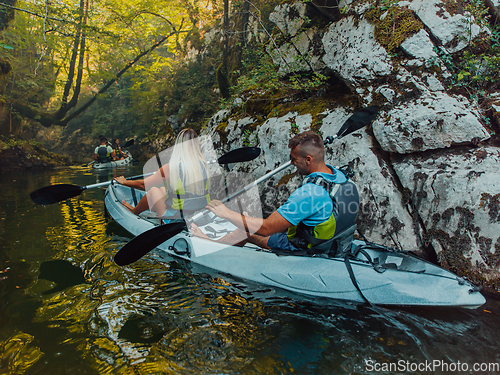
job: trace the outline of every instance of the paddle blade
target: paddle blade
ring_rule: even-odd
[[[34,191],[30,193],[31,199],[36,203],[42,205],[48,205],[62,201],[76,196],[80,195],[85,188],[79,186],[68,184],[58,184],[44,187]]]
[[[369,124],[376,116],[379,110],[378,106],[373,105],[362,109],[356,112],[349,117],[337,133],[337,137],[342,137],[347,135]]]
[[[132,146],[134,143],[135,142],[134,139],[130,139],[129,141],[125,142],[123,146],[122,146],[123,148]]]
[[[244,148],[239,148],[231,151],[221,156],[218,160],[218,164],[224,164],[242,162],[250,161],[256,158],[260,155],[261,149],[257,147],[242,147]]]
[[[157,226],[141,234],[130,241],[115,255],[114,260],[117,265],[122,266],[128,265],[138,260],[155,248],[172,237],[176,235],[186,228],[186,224],[183,220],[182,222],[176,222],[163,225]]]

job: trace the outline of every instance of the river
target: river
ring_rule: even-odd
[[[97,174],[89,168],[66,168],[52,171],[27,171],[0,175],[0,370],[0,374],[58,374],[67,373],[90,374],[282,374],[451,373],[473,373],[492,374],[500,372],[500,302],[497,296],[487,295],[487,304],[475,310],[452,308],[382,308],[338,301],[327,305],[307,302],[264,286],[250,284],[221,275],[212,275],[181,260],[158,262],[152,252],[137,262],[122,268],[113,263],[113,255],[132,237],[106,216],[103,203],[104,189],[88,189],[76,198],[48,206],[38,206],[28,198],[31,191],[50,184],[67,183],[83,186],[111,179],[115,172]],[[117,173],[129,176],[143,173],[141,167],[131,167]]]

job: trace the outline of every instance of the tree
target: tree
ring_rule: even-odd
[[[89,4],[88,0],[81,0],[76,10],[69,1],[63,8],[59,5],[53,9],[47,2],[45,12],[38,2],[26,1],[18,11],[18,20],[9,31],[13,35],[21,35],[23,24],[29,23],[38,25],[29,30],[34,33],[28,36],[42,52],[39,62],[47,60],[53,63],[43,66],[53,65],[53,95],[43,103],[26,100],[26,95],[15,95],[5,82],[0,93],[5,99],[8,108],[12,108],[19,116],[37,121],[44,126],[58,125],[65,126],[88,107],[124,74],[162,45],[167,44],[166,49],[174,52],[179,46],[179,40],[189,29],[184,29],[183,16],[187,13],[174,1],[153,2],[149,0],[137,1],[126,0],[118,3],[114,0],[101,0]],[[27,61],[23,58],[22,44],[17,44],[14,56],[17,60],[15,76],[22,65],[26,67]],[[83,106],[76,108],[83,87],[93,93]],[[162,61],[163,66],[167,67],[169,58],[164,56],[154,56]],[[147,68],[147,64],[137,66],[138,72]],[[176,36],[175,44],[169,42],[169,37]],[[29,78],[39,83],[40,76]],[[43,28],[43,35],[33,36]],[[193,10],[189,10],[190,18],[194,19]],[[58,103],[58,107],[54,108],[54,103]]]

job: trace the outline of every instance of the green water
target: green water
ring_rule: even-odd
[[[113,178],[113,172],[98,174],[87,168],[69,168],[53,171],[0,174],[0,374],[251,374],[431,373],[425,363],[434,364],[433,373],[442,373],[445,365],[464,370],[468,365],[468,373],[499,373],[493,368],[473,372],[474,364],[500,364],[498,336],[500,329],[500,302],[492,296],[487,296],[487,304],[476,310],[441,308],[386,309],[339,302],[327,306],[307,303],[261,285],[251,285],[223,276],[214,276],[183,261],[159,262],[150,255],[129,266],[121,268],[113,264],[113,256],[131,237],[104,214],[103,189],[88,190],[76,198],[46,207],[35,205],[28,196],[31,191],[50,184],[69,183],[84,186]],[[143,173],[140,167],[131,167],[118,173],[130,176]],[[384,371],[384,366],[393,366],[394,371]]]

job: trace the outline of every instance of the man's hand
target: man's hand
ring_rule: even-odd
[[[227,208],[221,201],[217,200],[213,200],[205,207],[214,213],[217,216],[224,219],[228,219],[229,218],[232,211]]]

